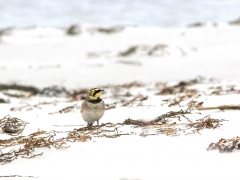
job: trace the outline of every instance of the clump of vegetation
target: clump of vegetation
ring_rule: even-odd
[[[39,94],[39,89],[35,87],[31,86],[27,86],[14,84],[10,85],[4,84],[0,84],[0,91],[3,90],[7,90],[11,89],[14,90],[18,90],[33,93],[31,94],[36,95],[38,92]]]
[[[210,143],[210,144],[207,149],[208,151],[213,150],[220,150],[218,151],[222,153],[225,152],[232,152],[234,149],[239,150],[240,148],[240,137],[236,136],[238,137],[235,137],[230,139],[226,139],[222,138],[216,143]]]
[[[122,52],[119,53],[119,56],[124,57],[130,56],[131,55],[135,53],[136,53],[136,52],[138,48],[138,46],[132,46],[130,47],[126,50]]]
[[[66,30],[66,34],[69,35],[77,35],[81,34],[81,27],[78,25],[72,25]]]
[[[8,115],[4,117],[5,118],[0,119],[0,127],[1,127],[0,131],[1,133],[5,133],[10,135],[12,136],[16,136],[20,134],[24,129],[27,123],[26,122],[21,120],[21,119],[15,117],[11,117]]]
[[[66,147],[66,140],[63,138],[55,139],[56,133],[52,132],[41,131],[37,131],[37,132],[31,134],[27,136],[20,136],[13,138],[2,140],[0,140],[0,145],[1,149],[0,154],[0,163],[5,164],[5,163],[9,163],[18,158],[18,157],[27,158],[32,158],[38,156],[40,156],[44,153],[35,153],[36,148],[41,148],[45,147],[49,148],[53,147],[57,149],[61,148]],[[13,147],[15,146],[19,146],[20,144],[20,148],[15,149],[5,152],[3,152],[5,148]]]

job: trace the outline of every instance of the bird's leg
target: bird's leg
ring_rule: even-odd
[[[97,126],[99,126],[99,120],[97,120]]]
[[[87,126],[87,127],[91,127],[93,124],[94,123],[89,123],[88,121]]]

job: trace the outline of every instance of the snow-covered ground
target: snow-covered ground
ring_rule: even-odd
[[[240,55],[239,47],[240,41],[240,27],[227,26],[216,28],[212,27],[200,28],[167,29],[153,28],[126,28],[119,32],[110,34],[102,33],[90,28],[83,28],[82,34],[75,36],[66,35],[64,30],[60,29],[46,28],[42,28],[20,29],[12,30],[1,37],[0,60],[0,75],[2,83],[15,83],[35,85],[38,87],[44,87],[57,84],[72,88],[99,86],[108,84],[115,85],[135,81],[150,82],[189,79],[199,75],[240,81],[240,63],[239,59]],[[130,49],[132,47],[136,48],[128,56],[118,55]]]
[[[217,143],[220,138],[230,139],[239,135],[239,110],[223,110],[214,107],[226,105],[239,105],[240,99],[240,31],[240,27],[224,25],[219,27],[208,27],[169,29],[130,27],[116,27],[112,29],[101,29],[97,27],[81,27],[81,33],[77,35],[66,35],[66,29],[60,29],[45,27],[18,28],[2,31],[0,47],[0,84],[10,85],[14,84],[35,87],[39,90],[36,94],[10,89],[0,89],[0,100],[4,102],[0,104],[0,122],[9,117],[15,117],[27,123],[20,135],[14,136],[1,132],[0,137],[1,159],[4,163],[4,153],[23,148],[24,142],[19,145],[8,144],[6,149],[3,145],[3,140],[21,136],[28,137],[33,133],[45,131],[37,137],[47,136],[49,141],[63,138],[63,148],[38,148],[29,154],[18,155],[17,159],[8,158],[9,162],[0,167],[0,177],[8,177],[8,179],[24,178],[53,179],[83,179],[126,180],[169,179],[239,179],[238,166],[239,153],[236,149],[231,153],[222,153],[205,150],[211,142]],[[115,107],[106,111],[100,123],[108,123],[90,130],[74,131],[87,125],[81,118],[79,108],[88,88],[101,87],[106,90],[102,97],[107,105],[116,102]],[[158,117],[162,117],[160,124],[146,124],[142,126],[123,123],[126,119],[139,120],[146,122],[151,121]],[[62,86],[67,89],[60,95],[51,96],[42,89],[47,87],[54,92],[52,85]],[[194,124],[208,119],[216,121],[212,128],[205,128],[211,126]],[[35,157],[28,159],[21,157],[30,155]],[[201,110],[207,107],[213,107],[211,110]],[[166,116],[174,112],[178,113],[173,116]],[[67,113],[65,107],[71,107]],[[74,139],[83,142],[72,142]]]

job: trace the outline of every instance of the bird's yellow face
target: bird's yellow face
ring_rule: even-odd
[[[105,91],[99,88],[94,88],[90,90],[89,90],[88,94],[88,98],[91,100],[98,100],[100,97],[102,93],[102,91]]]

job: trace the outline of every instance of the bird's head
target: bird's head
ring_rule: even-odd
[[[102,91],[105,91],[99,88],[92,88],[94,89],[90,89],[88,92],[87,98],[90,100],[94,100],[92,101],[100,99],[100,97],[102,93]]]

